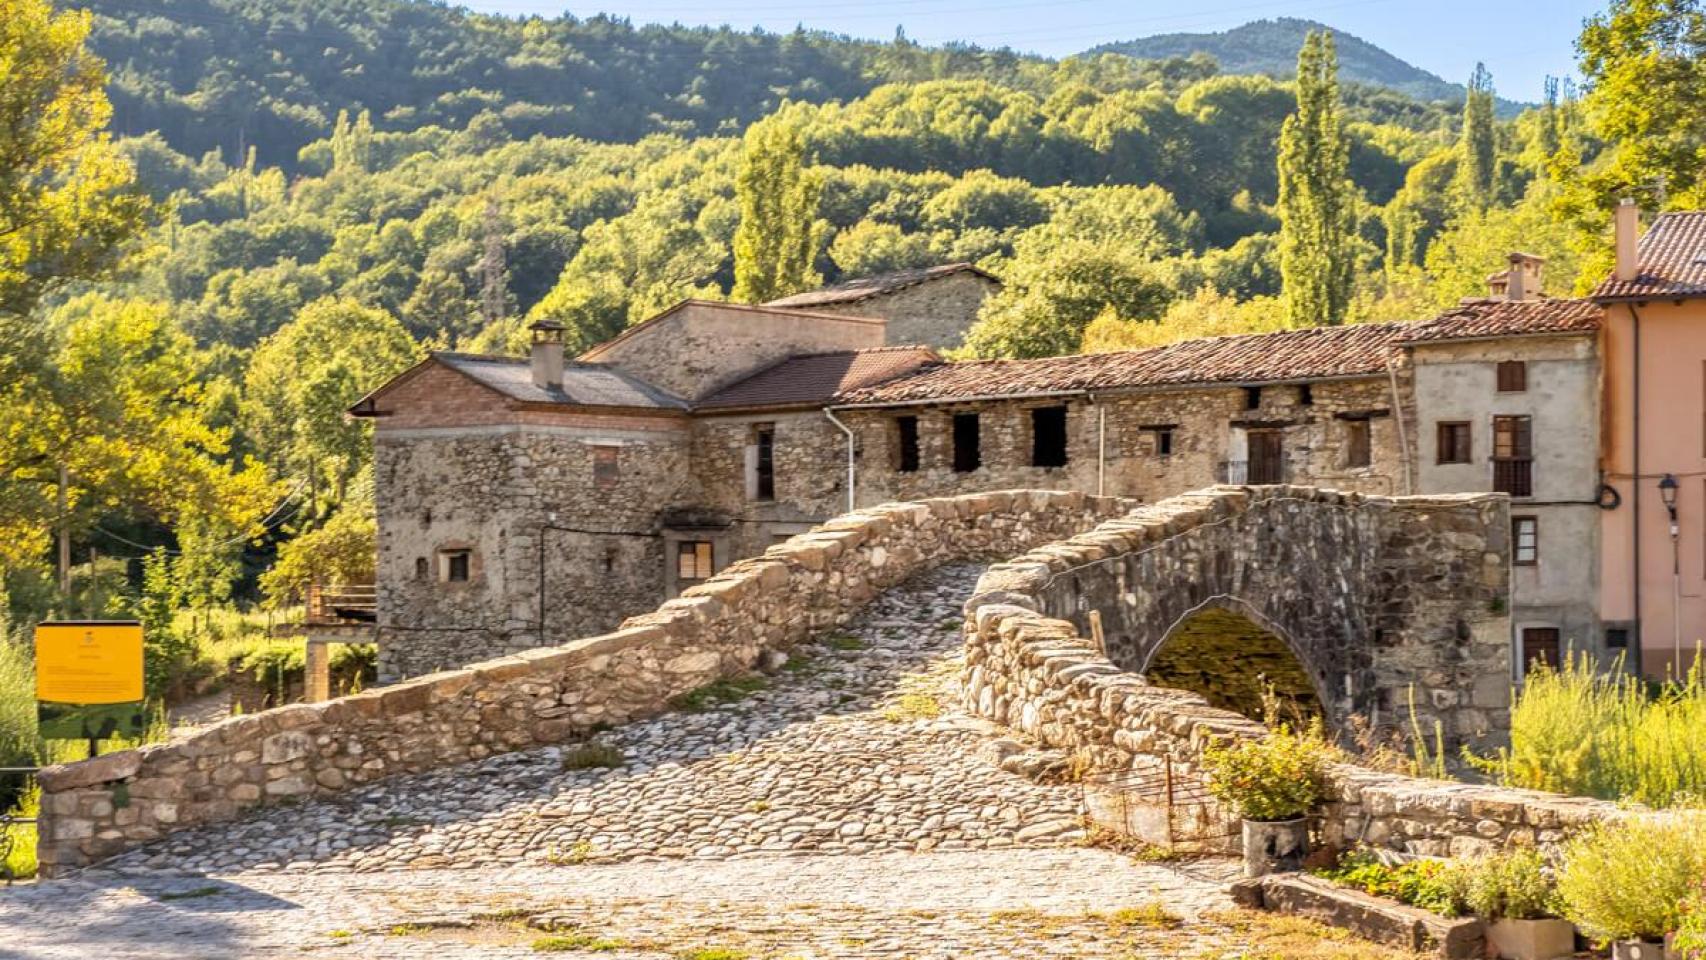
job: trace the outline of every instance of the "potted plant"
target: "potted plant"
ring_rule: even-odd
[[[1673,811],[1666,813],[1631,814],[1592,826],[1564,845],[1564,865],[1557,876],[1565,914],[1589,937],[1612,944],[1613,960],[1662,960],[1666,955],[1664,940],[1683,926],[1685,901],[1706,881],[1706,813],[1698,811]]]
[[[1464,865],[1461,886],[1465,903],[1470,910],[1487,922],[1488,942],[1504,960],[1547,960],[1574,955],[1575,926],[1559,916],[1561,906],[1548,863],[1537,849],[1525,848],[1486,857]]]
[[[1273,872],[1299,870],[1308,851],[1308,815],[1323,796],[1327,764],[1336,757],[1336,751],[1323,737],[1318,720],[1300,733],[1288,724],[1276,724],[1264,737],[1212,743],[1202,753],[1210,792],[1242,819],[1242,841],[1245,876],[1258,877]]]

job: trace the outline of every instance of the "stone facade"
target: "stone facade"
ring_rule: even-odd
[[[873,294],[843,303],[829,302],[813,304],[810,308],[813,312],[885,318],[888,323],[887,342],[891,344],[921,344],[943,349],[962,347],[966,333],[976,321],[985,300],[1001,289],[997,281],[979,272],[967,270],[902,287],[893,291]]]
[[[1168,760],[1184,776],[1200,770],[1201,749],[1214,739],[1262,736],[1263,726],[1239,714],[1215,708],[1196,692],[1154,686],[1110,660],[1079,625],[1044,612],[1059,601],[1053,587],[1075,569],[1107,557],[1124,557],[1150,546],[1195,539],[1195,531],[1262,510],[1261,497],[1301,498],[1326,511],[1349,505],[1368,510],[1377,525],[1397,524],[1396,534],[1419,523],[1434,526],[1443,538],[1492,541],[1497,535],[1500,507],[1488,513],[1489,498],[1355,501],[1320,492],[1219,491],[1174,499],[990,568],[967,607],[964,703],[970,712],[1017,729],[1053,747],[1082,752],[1098,769],[1147,771]],[[1421,855],[1471,855],[1490,852],[1512,842],[1555,844],[1573,829],[1619,813],[1616,804],[1531,791],[1415,779],[1342,764],[1333,767],[1322,823],[1326,841],[1337,844],[1366,843]],[[1408,603],[1419,634],[1459,618],[1491,635],[1502,618],[1473,601],[1453,602],[1454,586],[1477,598],[1487,589],[1483,544],[1463,543],[1458,551],[1463,560],[1442,559],[1432,572],[1441,582],[1426,603]],[[1402,542],[1392,542],[1396,568],[1422,574],[1424,562]],[[1457,528],[1480,527],[1479,537]]]
[[[321,703],[295,705],[230,719],[175,741],[43,770],[39,862],[49,877],[192,825],[229,820],[249,810],[306,796],[330,794],[400,773],[421,771],[565,739],[660,712],[674,696],[753,668],[764,651],[785,649],[806,636],[845,622],[877,593],[942,564],[1002,558],[1091,527],[1130,508],[1130,502],[1050,491],[1021,491],[892,504],[840,518],[732,566],[649,613],[626,621],[616,632],[532,650]]]

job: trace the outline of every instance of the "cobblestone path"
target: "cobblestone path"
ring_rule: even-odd
[[[1231,912],[1222,888],[1233,872],[1227,863],[1149,864],[1082,845],[1077,787],[1037,784],[999,768],[991,757],[1002,733],[949,707],[959,648],[958,610],[978,571],[955,567],[889,593],[845,632],[821,637],[760,682],[708,688],[675,713],[605,734],[590,745],[545,748],[408,778],[216,827],[187,831],[70,879],[0,892],[0,958],[222,958],[245,957],[458,958],[563,955],[728,960],[803,958],[1386,956],[1362,944],[1327,944],[1328,953],[1271,952],[1280,941],[1319,946],[1319,929]]]

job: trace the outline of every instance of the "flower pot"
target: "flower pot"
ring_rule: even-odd
[[[1575,929],[1569,921],[1558,919],[1542,919],[1524,920],[1500,919],[1487,926],[1488,942],[1503,960],[1552,960],[1556,958],[1572,956],[1575,951]]]
[[[1624,940],[1613,942],[1611,952],[1612,960],[1666,960],[1667,950],[1664,942],[1643,940]]]
[[[1242,821],[1242,848],[1245,877],[1254,878],[1277,872],[1293,872],[1299,870],[1308,851],[1308,818],[1298,818],[1284,821],[1260,821],[1246,819]]]

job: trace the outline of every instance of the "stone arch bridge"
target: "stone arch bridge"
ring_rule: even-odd
[[[1008,491],[883,505],[838,518],[728,569],[616,631],[467,666],[320,703],[294,705],[230,719],[173,741],[43,770],[39,857],[44,876],[59,874],[187,827],[230,820],[267,806],[337,793],[380,780],[565,740],[666,711],[673,697],[753,669],[766,654],[843,623],[881,592],[949,562],[996,561],[967,605],[968,662],[984,658],[999,623],[1035,619],[1063,638],[1088,629],[1097,610],[1109,657],[1061,674],[1067,683],[1088,672],[1159,690],[1125,671],[1149,670],[1200,688],[1211,703],[1237,704],[1243,692],[1220,678],[1258,670],[1285,678],[1295,700],[1313,696],[1333,719],[1385,709],[1413,685],[1428,716],[1439,714],[1455,736],[1500,725],[1500,704],[1480,704],[1479,680],[1493,676],[1502,695],[1508,683],[1503,497],[1386,500],[1289,487],[1222,487],[1152,505],[1061,491]],[[1035,730],[1035,705],[1061,693],[1026,681],[1014,660],[1006,673],[973,665],[966,694],[978,711]]]

